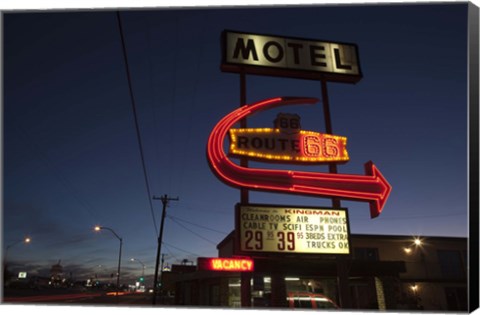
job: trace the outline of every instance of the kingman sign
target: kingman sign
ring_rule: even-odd
[[[224,31],[222,36],[223,44],[223,52],[222,71],[230,72],[292,77],[307,79],[333,81],[349,83],[356,83],[362,78],[358,57],[358,50],[356,44],[339,43],[305,39],[243,33],[231,31]]]
[[[332,254],[349,254],[349,230],[347,209],[338,209],[286,206],[280,206],[250,204],[236,206],[236,239],[240,252],[248,253],[253,252],[289,253]]]

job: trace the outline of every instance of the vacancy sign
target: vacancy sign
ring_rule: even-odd
[[[249,272],[254,271],[254,261],[249,258],[214,258],[199,257],[197,260],[197,266],[199,270],[221,271],[234,272]]]
[[[236,230],[238,234],[239,248],[241,252],[299,253],[316,254],[349,254],[349,231],[347,209],[338,209],[282,206],[260,205],[237,205],[237,211]]]

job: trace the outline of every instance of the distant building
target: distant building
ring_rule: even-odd
[[[467,260],[467,239],[454,237],[423,237],[415,242],[411,236],[366,235],[351,235],[350,236],[350,254],[339,259],[331,255],[273,255],[262,257],[251,257],[254,261],[254,272],[245,273],[220,271],[198,270],[193,266],[173,265],[171,272],[163,272],[163,287],[170,296],[175,295],[170,302],[177,305],[235,307],[293,307],[287,302],[296,294],[306,294],[327,298],[334,303],[349,309],[410,310],[441,311],[466,311],[468,303]],[[233,257],[235,240],[233,232],[217,245],[219,257]],[[347,293],[348,301],[341,301],[340,289]],[[313,307],[308,298],[304,307]]]
[[[60,259],[57,263],[57,264],[51,266],[50,273],[50,284],[55,287],[63,285],[65,281],[63,273],[63,268],[60,264],[61,260]]]

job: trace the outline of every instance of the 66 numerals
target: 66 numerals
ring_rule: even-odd
[[[276,241],[276,249],[279,251],[295,251],[295,232],[287,232],[279,231],[275,233],[277,238]],[[263,250],[264,248],[263,235],[263,231],[255,231],[247,230],[244,235],[245,237],[245,250]]]

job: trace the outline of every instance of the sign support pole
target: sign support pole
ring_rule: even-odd
[[[327,89],[327,84],[325,80],[321,80],[321,85],[322,99],[324,115],[326,129],[326,133],[329,134],[333,134],[333,131],[331,117],[329,102],[328,94]],[[332,173],[337,173],[337,165],[334,163],[330,163],[328,164],[329,168],[329,172]],[[340,200],[336,198],[332,198],[332,206],[335,207],[341,207],[340,202]]]
[[[241,307],[251,307],[251,273],[241,272]],[[240,71],[240,107],[246,105],[246,75],[244,71]],[[240,193],[240,200],[241,204],[249,204],[249,191],[245,188],[241,188]],[[240,165],[244,167],[248,167],[248,162],[247,158],[240,158]],[[247,122],[246,117],[240,121],[240,128],[247,128]]]
[[[349,287],[348,278],[348,273],[347,262],[343,256],[337,256],[337,278],[339,291],[340,303],[343,308],[351,308],[351,303]],[[327,84],[325,80],[321,80],[321,87],[323,108],[325,120],[326,132],[328,134],[333,134],[333,130],[332,125],[327,88]],[[332,205],[335,209],[341,207],[340,198],[332,198]],[[329,173],[336,173],[338,172],[336,163],[329,163]]]
[[[247,103],[246,98],[246,76],[243,70],[240,74],[240,107],[244,106]],[[249,193],[248,189],[242,187],[240,191],[241,195],[240,197],[242,205],[243,204],[248,204],[249,202]],[[248,159],[246,158],[240,158],[240,165],[243,167],[248,167]],[[245,118],[241,120],[240,121],[240,128],[247,128],[247,119]]]

